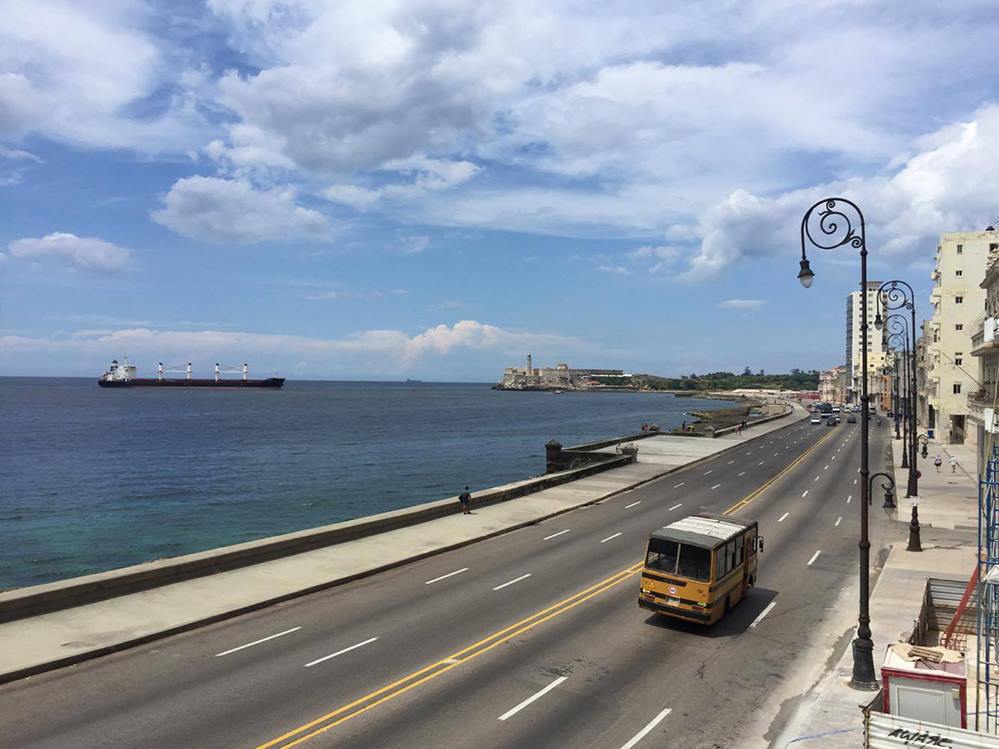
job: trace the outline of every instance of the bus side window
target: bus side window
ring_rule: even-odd
[[[744,555],[745,537],[741,535],[736,539],[736,565],[741,566],[744,561]]]
[[[716,580],[722,578],[726,574],[725,565],[726,556],[725,553],[725,547],[718,547],[715,551],[715,557],[716,569],[715,578]]]
[[[732,571],[736,566],[736,543],[734,539],[726,544],[727,557],[726,574]]]

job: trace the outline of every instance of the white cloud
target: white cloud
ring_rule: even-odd
[[[425,235],[402,237],[398,246],[401,251],[407,254],[414,254],[424,251],[430,244],[431,240],[429,236]]]
[[[36,155],[28,151],[21,149],[8,148],[0,144],[0,159],[15,160],[25,160],[37,163],[42,163],[42,159]]]
[[[605,273],[626,276],[631,274],[630,269],[624,266],[620,266],[598,265],[598,270]]]
[[[123,270],[131,264],[134,251],[97,238],[79,237],[71,233],[54,232],[40,238],[24,238],[12,241],[7,248],[11,257],[28,259],[43,258],[54,258],[67,264],[74,269],[111,273]]]
[[[365,291],[338,289],[332,289],[311,294],[306,296],[306,299],[313,300],[342,301],[344,300],[375,299],[383,298],[390,295],[397,296],[407,295],[409,290],[397,288],[389,291],[373,290]]]
[[[939,232],[984,228],[996,211],[995,197],[999,192],[999,104],[980,109],[970,121],[948,126],[916,142],[917,149],[893,175],[839,180],[764,197],[741,190],[734,191],[724,201],[702,213],[697,228],[702,240],[686,274],[689,279],[714,278],[740,260],[785,251],[792,257],[798,248],[798,226],[805,211],[814,203],[826,197],[844,196],[859,204],[865,214],[869,249],[873,253],[907,260],[932,251]]]
[[[627,253],[628,258],[637,263],[653,263],[646,268],[648,273],[655,274],[660,274],[672,269],[676,262],[681,256],[681,250],[674,246],[651,246],[647,245]]]
[[[382,196],[382,191],[370,189],[348,184],[337,184],[329,187],[322,191],[322,196],[332,202],[344,204],[359,210],[365,210],[379,201]]]
[[[748,310],[753,311],[757,310],[766,304],[766,300],[754,299],[729,299],[718,304],[718,308],[727,309]]]
[[[127,147],[149,152],[180,151],[200,141],[206,124],[195,103],[196,94],[177,73],[181,49],[169,47],[141,28],[149,22],[150,11],[146,3],[117,0],[95,3],[83,3],[60,0],[9,0],[3,5],[4,23],[0,25],[0,139],[15,141],[34,133],[71,143],[102,147]]]
[[[195,176],[178,180],[164,198],[165,207],[152,213],[153,220],[190,239],[214,242],[254,243],[268,241],[297,239],[328,240],[332,230],[326,217],[318,211],[295,205],[295,191],[289,187],[257,189],[247,181]]]
[[[462,350],[491,351],[503,357],[518,355],[527,350],[551,351],[553,357],[575,352],[592,352],[600,349],[580,339],[553,334],[512,330],[471,320],[463,320],[451,325],[440,324],[413,335],[399,330],[366,330],[341,338],[330,338],[215,330],[158,330],[144,327],[113,330],[90,330],[58,337],[0,336],[0,358],[10,362],[21,361],[33,354],[60,355],[77,354],[95,367],[127,352],[132,361],[199,361],[204,362],[253,360],[259,372],[282,366],[288,372],[294,364],[305,359],[316,372],[325,372],[345,361],[362,364],[374,371],[394,371],[429,357],[443,357]]]

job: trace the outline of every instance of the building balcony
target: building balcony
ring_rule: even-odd
[[[999,340],[986,341],[982,340],[978,341],[974,340],[977,336],[972,338],[972,344],[973,348],[971,352],[971,356],[982,357],[989,357],[999,355]]]

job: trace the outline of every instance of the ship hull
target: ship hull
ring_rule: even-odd
[[[257,388],[275,389],[280,388],[284,385],[286,379],[278,376],[264,379],[250,379],[244,380],[228,379],[217,380],[211,379],[177,379],[135,378],[127,380],[98,380],[99,386],[103,388],[163,387],[180,388],[205,388],[228,389]]]

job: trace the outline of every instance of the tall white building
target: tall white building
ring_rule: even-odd
[[[931,275],[934,285],[930,298],[932,316],[925,328],[928,336],[926,355],[926,397],[927,409],[925,426],[939,441],[952,443],[977,442],[977,429],[969,430],[967,421],[969,414],[968,396],[978,392],[977,372],[978,362],[971,360],[972,336],[981,329],[981,320],[984,316],[986,291],[982,286],[990,255],[999,252],[999,232],[987,230],[975,232],[956,232],[941,235],[935,258],[935,268]]]
[[[846,354],[844,400],[848,403],[859,403],[862,392],[862,312],[861,305],[863,297],[861,290],[848,294],[846,309]],[[875,329],[873,324],[877,310],[877,291],[883,282],[877,281],[868,281],[865,291],[867,298],[868,344],[868,387],[872,406],[876,407],[880,401],[883,380],[880,372],[885,365],[885,354],[882,344],[882,334]]]

